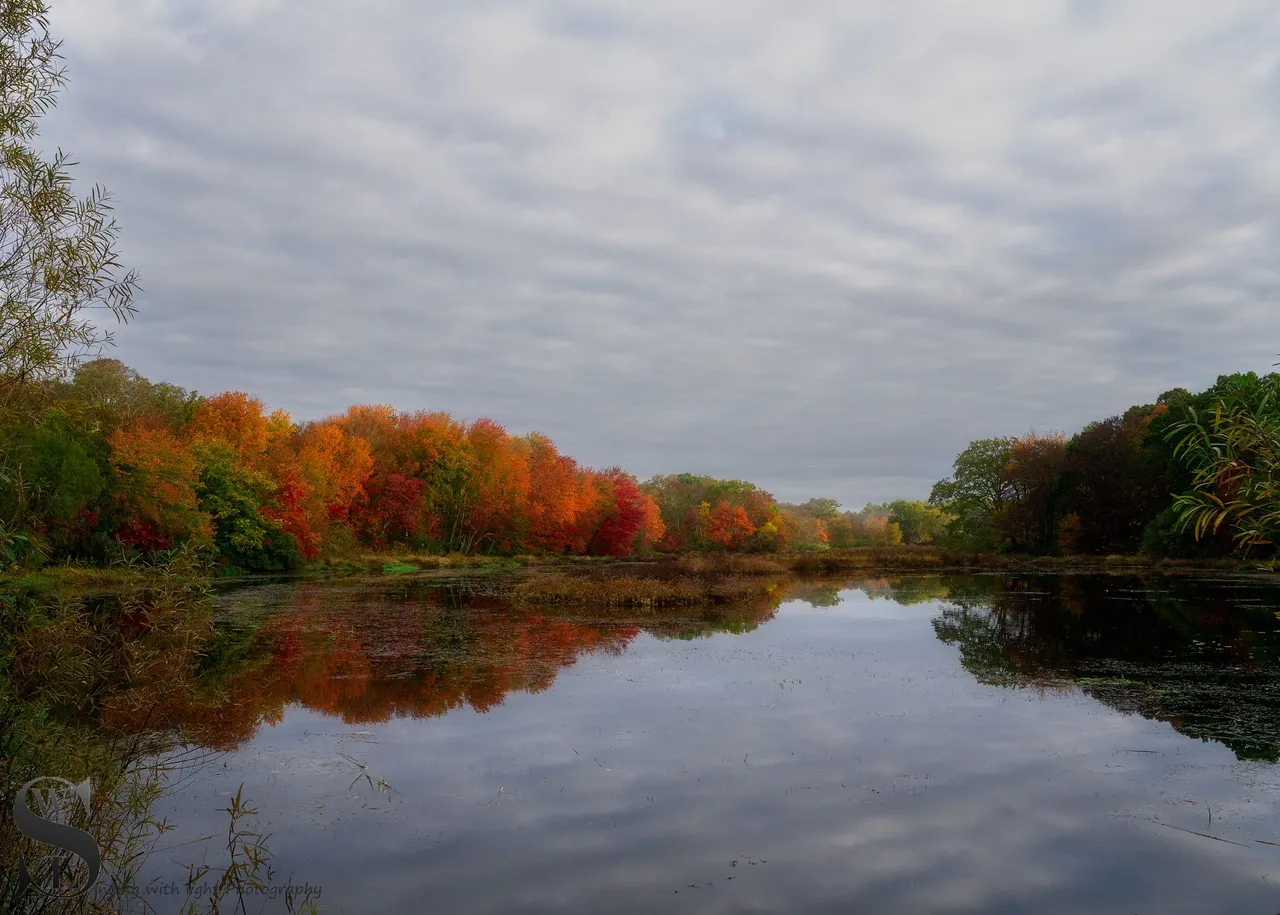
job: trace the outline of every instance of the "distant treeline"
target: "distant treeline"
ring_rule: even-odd
[[[443,412],[401,412],[385,406],[356,406],[324,420],[297,424],[283,411],[267,412],[260,400],[239,391],[204,397],[169,384],[151,382],[115,359],[82,362],[65,379],[12,386],[0,408],[0,569],[70,559],[96,563],[148,557],[186,545],[227,566],[254,571],[290,570],[310,562],[372,550],[500,554],[543,553],[612,556],[705,549],[764,551],[825,548],[830,535],[823,505],[786,506],[753,484],[685,474],[640,481],[618,468],[595,470],[581,466],[542,434],[513,435],[487,418],[464,423]],[[884,542],[888,520],[873,516],[864,522],[867,542]]]
[[[299,424],[244,392],[202,397],[172,385],[150,382],[115,359],[80,363],[67,378],[12,387],[0,409],[0,568],[70,559],[94,563],[145,558],[185,545],[226,566],[255,571],[284,570],[367,551],[621,556],[701,550],[768,552],[929,543],[953,549],[1039,553],[1136,553],[1175,557],[1226,555],[1237,549],[1270,550],[1271,532],[1279,376],[1231,375],[1200,394],[1171,390],[1154,403],[1090,425],[1069,440],[1055,433],[975,441],[956,458],[953,476],[936,484],[928,502],[901,500],[845,512],[833,498],[786,505],[752,483],[683,473],[640,481],[617,467],[598,471],[581,466],[541,434],[513,435],[487,418],[464,423],[443,412],[401,412],[385,406],[356,406],[339,415]]]

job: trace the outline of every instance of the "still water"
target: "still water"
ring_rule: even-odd
[[[146,872],[157,880],[183,879],[188,865],[225,844],[225,815],[216,812],[241,785],[270,841],[277,881],[316,886],[327,912],[608,913],[1254,913],[1280,912],[1280,588],[1271,579],[1084,576],[980,577],[808,582],[752,604],[710,612],[526,611],[504,605],[466,582],[415,578],[254,586],[217,594],[218,639],[206,663],[218,671],[216,690],[183,711],[202,743],[222,751],[160,805],[174,829]]]

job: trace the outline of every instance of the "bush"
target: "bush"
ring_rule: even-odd
[[[1233,545],[1229,534],[1224,526],[1218,535],[1209,535],[1198,541],[1192,530],[1180,530],[1180,513],[1177,507],[1169,506],[1145,527],[1142,536],[1141,553],[1148,556],[1181,559],[1209,558],[1230,556],[1233,551]]]

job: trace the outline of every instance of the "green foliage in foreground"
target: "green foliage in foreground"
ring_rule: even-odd
[[[1193,473],[1191,488],[1174,501],[1183,525],[1192,529],[1198,539],[1228,529],[1235,543],[1244,550],[1273,550],[1280,533],[1280,414],[1265,396],[1256,407],[1245,403],[1220,403],[1210,417],[1189,409],[1189,418],[1170,431],[1179,438],[1177,450]]]

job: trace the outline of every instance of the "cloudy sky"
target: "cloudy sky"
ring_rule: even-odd
[[[848,504],[924,495],[970,438],[1054,428],[1069,432],[1176,386],[1200,389],[1224,371],[1267,370],[1277,357],[1277,206],[1280,189],[1280,6],[1242,0],[991,0],[977,5],[930,0],[700,0],[483,2],[472,0],[51,0],[71,83],[42,129],[42,142],[72,152],[79,179],[107,184],[116,198],[124,258],[141,273],[140,316],[118,334],[117,355],[149,376],[206,392],[244,388],[306,420],[364,401],[496,418],[514,432],[543,431],[585,464],[620,464],[641,476],[685,470],[754,480],[788,501],[829,494]]]

